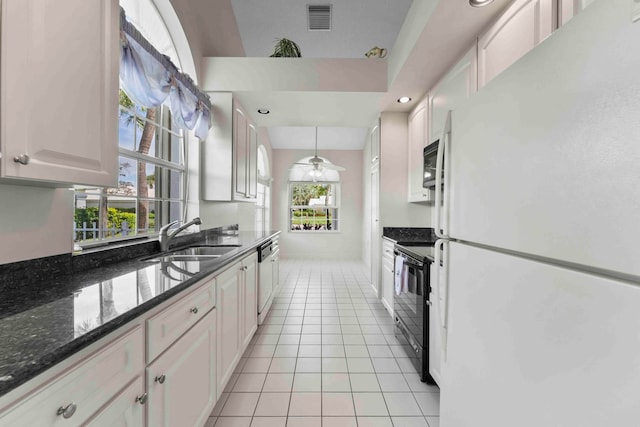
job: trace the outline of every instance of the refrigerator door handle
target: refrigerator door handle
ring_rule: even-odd
[[[442,302],[440,308],[440,313],[442,325],[442,360],[446,363],[447,355],[448,318],[449,294],[449,241],[443,241],[442,248],[442,277],[441,282],[443,286],[442,289]]]
[[[435,282],[433,287],[435,296],[435,301],[438,308],[438,319],[440,323],[442,342],[441,343],[441,349],[443,360],[446,360],[446,321],[445,308],[447,304],[446,295],[447,284],[448,278],[446,274],[448,257],[448,241],[443,239],[438,239],[435,243],[434,248],[435,260],[434,264],[435,272]],[[445,291],[443,296],[441,290],[445,290]],[[441,254],[440,247],[442,247],[442,252]]]
[[[439,141],[437,153],[436,164],[435,209],[435,233],[437,238],[448,238],[448,223],[447,219],[448,211],[448,188],[447,171],[444,167],[445,153],[447,149],[447,140],[451,131],[451,109],[447,114],[442,136]],[[443,177],[444,179],[444,189],[443,186]],[[449,157],[447,152],[447,158]],[[443,169],[445,173],[443,175]]]

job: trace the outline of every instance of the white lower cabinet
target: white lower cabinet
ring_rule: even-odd
[[[148,398],[148,426],[200,426],[204,424],[217,399],[216,388],[216,310],[214,309],[201,319],[197,324],[178,340],[161,356],[146,369],[146,378]]]
[[[257,329],[258,295],[258,281],[257,253],[253,254],[242,261],[242,273],[241,282],[243,293],[243,307],[242,344],[243,350],[248,346]]]
[[[221,272],[210,275],[197,284],[135,320],[101,341],[73,356],[74,361],[64,362],[32,380],[30,389],[21,388],[1,397],[0,407],[6,407],[0,414],[0,426],[22,427],[41,426],[148,426],[152,427],[203,426],[257,329],[257,255],[255,251]],[[147,347],[145,364],[145,343]]]
[[[230,378],[241,355],[240,331],[241,325],[241,295],[239,270],[241,266],[239,262],[216,277],[217,287],[217,339],[218,343],[217,350],[217,396],[219,397]]]
[[[393,300],[395,284],[394,245],[392,242],[383,239],[382,242],[382,295],[381,299],[382,303],[392,316],[394,312]]]
[[[217,394],[219,398],[232,375],[244,351],[250,342],[257,329],[257,254],[254,253],[229,267],[226,271],[217,276],[217,317],[218,321],[217,332],[218,347],[217,360]]]
[[[141,427],[145,425],[145,411],[144,404],[146,403],[147,395],[145,391],[145,386],[143,376],[139,376],[122,391],[105,407],[94,416],[89,422],[85,424],[88,427],[102,427],[106,426],[113,427]]]

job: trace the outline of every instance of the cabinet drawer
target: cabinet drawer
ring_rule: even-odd
[[[122,389],[122,385],[128,383],[144,370],[144,343],[143,328],[137,327],[125,335],[106,346],[62,375],[25,398],[18,404],[0,416],[0,426],[63,426],[78,425],[84,422],[110,400]],[[66,407],[68,419],[61,413]]]
[[[187,295],[156,315],[147,320],[147,362],[149,363],[156,358],[185,332],[215,306],[216,295],[215,294],[215,279],[207,279],[205,283],[196,290]]]
[[[383,240],[382,245],[382,257],[392,263],[394,262],[394,244],[390,242]]]

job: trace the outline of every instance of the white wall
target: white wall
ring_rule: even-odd
[[[73,216],[73,191],[66,189],[58,189],[6,184],[0,184],[0,264],[67,253],[71,253],[73,246],[72,228]]]
[[[282,230],[280,241],[281,257],[287,258],[349,259],[354,260],[362,260],[362,249],[363,183],[362,150],[319,150],[318,155],[346,168],[345,172],[340,172],[341,180],[341,198],[340,231],[327,233],[289,232],[288,209],[288,170],[294,162],[306,156],[312,156],[314,152],[306,150],[273,150],[273,162],[274,180],[272,188],[272,199],[273,203],[272,216],[273,228]]]

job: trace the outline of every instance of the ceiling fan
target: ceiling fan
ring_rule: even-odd
[[[325,161],[317,155],[318,136],[318,129],[316,126],[315,131],[315,148],[314,157],[310,158],[308,162],[297,162],[293,165],[311,166],[313,168],[313,172],[320,172],[324,169],[329,169],[339,171],[345,171],[345,168]]]

